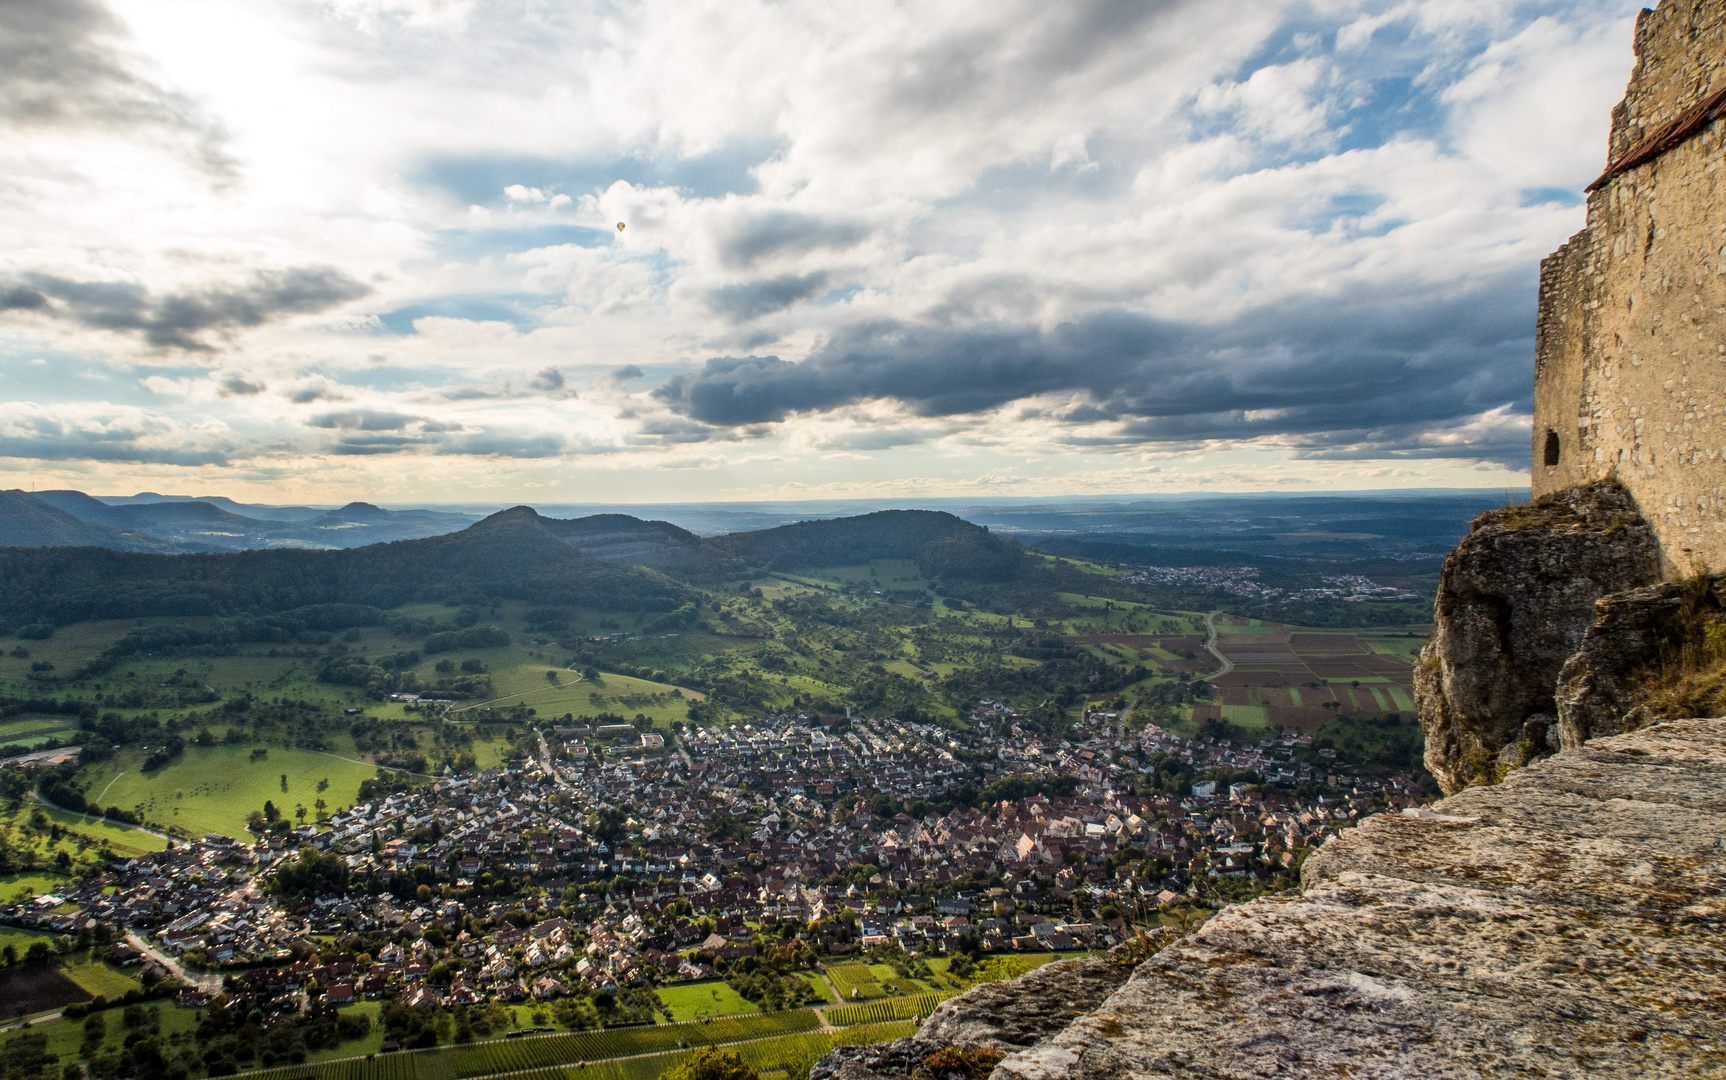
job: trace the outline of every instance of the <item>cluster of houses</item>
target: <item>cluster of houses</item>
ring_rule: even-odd
[[[894,942],[911,953],[951,949],[965,935],[996,951],[1108,946],[1151,909],[1207,895],[1222,877],[1273,878],[1293,871],[1300,857],[1373,811],[1412,803],[1393,781],[1366,782],[1303,750],[1300,735],[1244,746],[1178,737],[1154,727],[1128,734],[1111,711],[1090,713],[1080,742],[1037,736],[1003,704],[983,701],[964,749],[944,729],[899,721],[776,714],[757,723],[686,731],[649,754],[572,754],[578,739],[546,727],[540,751],[501,768],[448,777],[337,812],[324,823],[246,843],[218,834],[112,866],[51,905],[0,906],[0,921],[58,929],[106,923],[146,931],[162,955],[235,972],[237,991],[289,1007],[313,986],[320,1005],[381,996],[416,1004],[538,998],[713,976],[715,969],[786,938],[832,955]],[[1301,800],[1240,784],[1164,796],[1136,795],[1134,781],[1153,752],[1203,768],[1226,766],[1329,783],[1326,794]],[[269,887],[272,869],[307,846],[342,860],[347,884],[341,892],[281,902]],[[1071,791],[914,813],[957,790],[1009,775]],[[350,959],[322,964],[310,958],[333,939]]]

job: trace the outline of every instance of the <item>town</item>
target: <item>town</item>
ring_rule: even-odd
[[[250,845],[219,834],[111,865],[63,894],[0,908],[0,918],[20,927],[131,938],[163,976],[196,971],[179,993],[182,1004],[201,1006],[220,993],[266,1002],[276,1014],[382,998],[416,1007],[604,996],[733,973],[746,958],[788,954],[811,966],[855,954],[917,956],[1109,949],[1174,910],[1190,918],[1221,900],[1288,886],[1303,857],[1369,812],[1411,804],[1402,776],[1368,781],[1304,735],[1267,736],[1250,745],[1173,735],[1152,724],[1130,733],[1117,710],[1089,711],[1072,740],[1029,732],[1006,704],[982,700],[967,746],[932,724],[777,712],[756,723],[658,733],[564,721],[523,723],[505,765],[421,783],[381,768],[364,804],[340,809],[318,824],[265,823]],[[1172,770],[1191,781],[1178,791],[1143,793]]]

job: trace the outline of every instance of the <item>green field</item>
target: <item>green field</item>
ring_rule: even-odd
[[[34,942],[45,941],[52,945],[57,935],[50,933],[0,925],[0,948],[10,945],[14,948],[18,956],[22,957]]]
[[[1265,707],[1253,705],[1225,705],[1220,707],[1224,720],[1243,727],[1252,728],[1262,728],[1267,726],[1268,716]]]
[[[64,1018],[32,1024],[31,1032],[47,1036],[47,1052],[58,1055],[62,1062],[70,1063],[81,1059],[80,1049],[84,1036],[83,1021]],[[177,1008],[171,1001],[156,1001],[144,1006],[156,1011],[161,1021],[161,1034],[166,1037],[192,1032],[197,1027],[201,1011]],[[103,1046],[108,1049],[119,1049],[128,1032],[121,1021],[120,1010],[108,1010],[103,1013],[107,1028]]]
[[[804,979],[817,996],[816,1000],[822,1004],[830,1004],[834,1002],[834,995],[827,982],[818,972],[800,972],[800,977]]]
[[[77,959],[69,958],[61,964],[68,976],[81,987],[94,995],[99,995],[111,999],[117,998],[132,990],[141,990],[143,984],[123,969],[91,957],[86,953]]]
[[[674,1022],[694,1021],[717,1016],[726,1016],[759,1012],[759,1006],[743,998],[725,982],[716,980],[658,988],[657,995],[670,1011]]]
[[[71,879],[58,874],[37,873],[0,875],[0,901],[28,900],[30,896],[55,893],[72,885]]]
[[[375,775],[375,767],[332,754],[277,747],[270,748],[266,757],[253,761],[250,746],[187,747],[180,757],[148,775],[138,770],[144,754],[126,750],[84,772],[88,799],[102,805],[141,810],[146,821],[157,826],[179,827],[195,837],[214,832],[249,841],[244,821],[251,812],[261,810],[267,799],[290,816],[299,804],[307,807],[307,821],[313,820],[315,799],[325,799],[331,811],[354,804],[360,782]],[[326,778],[330,787],[320,794],[315,785]],[[288,778],[286,793],[280,778],[285,773]]]
[[[954,994],[949,992],[901,997],[855,1005],[841,1006],[826,1010],[825,1014],[828,1024],[843,1027],[922,1019],[927,1017],[939,1003]]]
[[[531,662],[508,668],[492,667],[496,706],[519,704],[532,708],[541,717],[596,715],[605,711],[630,718],[645,714],[660,730],[669,730],[672,721],[685,722],[690,701],[704,698],[699,692],[665,683],[602,672],[599,681],[584,680],[575,672],[560,670],[543,662]],[[464,712],[483,707],[480,703],[466,703],[451,710],[452,718],[460,720]],[[548,670],[559,677],[557,684],[546,678]]]

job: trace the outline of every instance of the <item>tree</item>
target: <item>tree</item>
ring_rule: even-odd
[[[737,1053],[710,1047],[704,1047],[660,1075],[660,1080],[759,1080],[759,1074]]]
[[[285,794],[288,790],[287,773],[280,774],[280,783],[281,789]]]

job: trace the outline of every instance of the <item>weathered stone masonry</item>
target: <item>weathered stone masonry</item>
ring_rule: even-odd
[[[1536,497],[1587,481],[1614,477],[1628,488],[1659,539],[1663,573],[1670,577],[1726,568],[1726,187],[1726,108],[1685,128],[1646,161],[1603,176],[1588,197],[1587,226],[1542,263],[1537,338],[1533,487]],[[1613,112],[1608,161],[1616,163],[1677,118],[1726,88],[1726,0],[1667,0],[1638,19],[1635,44],[1638,60],[1624,100]]]

